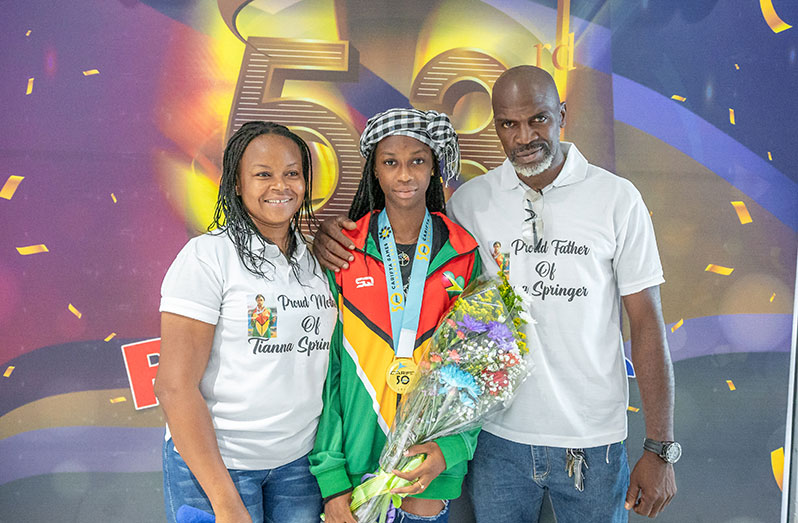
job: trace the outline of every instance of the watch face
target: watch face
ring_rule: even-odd
[[[674,443],[667,444],[663,450],[663,458],[669,463],[676,463],[679,459],[681,457],[682,451],[680,444],[676,442],[672,442]]]

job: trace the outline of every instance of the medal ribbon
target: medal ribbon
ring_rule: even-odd
[[[432,221],[430,213],[426,211],[417,244],[406,299],[403,290],[402,279],[395,240],[386,210],[382,210],[378,218],[378,234],[381,254],[383,259],[387,286],[393,343],[395,354],[397,358],[412,358],[419,321],[425,282],[430,261],[432,241]]]

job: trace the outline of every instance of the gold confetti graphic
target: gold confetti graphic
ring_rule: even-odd
[[[628,406],[628,411],[635,412],[639,412],[640,409],[636,407],[630,406]]]
[[[772,304],[774,300],[776,296],[776,295],[777,294],[773,293],[770,298],[769,300]]]
[[[740,69],[740,68],[738,64],[736,62],[734,65],[737,71],[738,70]]]
[[[73,313],[78,319],[82,318],[82,313],[79,311],[70,303],[68,306],[69,311]]]
[[[671,99],[676,100],[680,102],[682,102],[686,101],[686,98],[682,96],[673,94],[671,97]]]
[[[730,201],[735,210],[738,216],[740,223],[743,224],[751,223],[753,221],[750,215],[744,202],[740,201]]]
[[[792,26],[784,22],[776,13],[771,0],[760,0],[760,7],[766,22],[774,33],[779,33],[792,27]]]
[[[776,482],[781,491],[783,487],[784,465],[784,449],[785,448],[781,447],[771,452],[771,463],[773,475]]]
[[[116,334],[115,332],[111,332],[104,340],[106,342],[108,342],[116,336]]]
[[[728,386],[730,391],[735,391],[736,389],[736,388],[732,380],[728,379],[730,380],[726,380],[726,382]]]
[[[30,255],[40,253],[44,253],[49,252],[47,248],[44,244],[40,244],[36,245],[33,245],[21,247],[15,247],[21,256]]]
[[[7,180],[0,191],[0,198],[3,198],[9,200],[12,198],[19,185],[24,178],[25,177],[20,176],[12,175]]]
[[[96,75],[100,74],[98,69],[88,69],[90,70],[86,70],[82,71],[83,75],[85,76],[89,76]]]
[[[7,378],[10,377],[15,368],[15,366],[8,366],[4,373],[3,372],[3,377]]]
[[[29,77],[27,84],[26,95],[30,95],[33,91],[34,78],[32,76],[30,79]]]
[[[730,108],[729,109],[729,115],[730,123],[733,125],[735,125],[735,116],[734,109]]]
[[[115,404],[115,403],[126,402],[127,400],[124,396],[120,396],[118,397],[112,398],[110,399],[110,403]]]
[[[770,151],[767,152],[767,153],[769,161],[772,161],[772,155]]]
[[[25,35],[27,37],[29,37],[32,31],[30,29],[28,30],[27,31]]]
[[[684,321],[683,318],[682,318],[671,327],[671,331],[672,333],[679,329],[681,327],[682,327]]]
[[[735,269],[713,264],[710,264],[706,267],[705,272],[711,272],[725,276],[730,275],[733,271]]]
[[[114,203],[117,203],[117,199],[114,193],[111,193],[111,198]]]

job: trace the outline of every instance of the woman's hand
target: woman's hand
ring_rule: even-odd
[[[350,510],[351,498],[351,491],[336,497],[326,502],[324,506],[325,523],[357,523],[357,522]]]
[[[393,474],[403,479],[413,482],[412,484],[404,487],[391,490],[391,493],[396,494],[416,495],[422,493],[438,475],[446,469],[446,464],[445,459],[437,443],[433,442],[429,442],[424,444],[411,447],[405,452],[405,456],[413,456],[419,454],[426,454],[426,458],[417,468],[404,472],[394,469]]]
[[[323,221],[315,236],[313,244],[313,251],[322,266],[337,273],[341,269],[347,269],[349,262],[355,259],[349,251],[355,248],[350,239],[342,233],[343,229],[352,230],[356,228],[356,223],[342,216],[338,216],[332,219],[327,219]]]

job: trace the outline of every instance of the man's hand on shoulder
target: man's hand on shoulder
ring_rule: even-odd
[[[348,269],[348,262],[355,260],[350,251],[355,248],[350,239],[343,234],[342,229],[353,230],[357,227],[355,222],[343,216],[326,219],[322,222],[313,242],[313,252],[323,267],[338,272],[342,269]]]
[[[677,491],[673,465],[668,463],[652,452],[644,451],[631,473],[629,487],[626,495],[625,510],[632,509],[638,514],[652,518],[656,517],[670,502]]]

